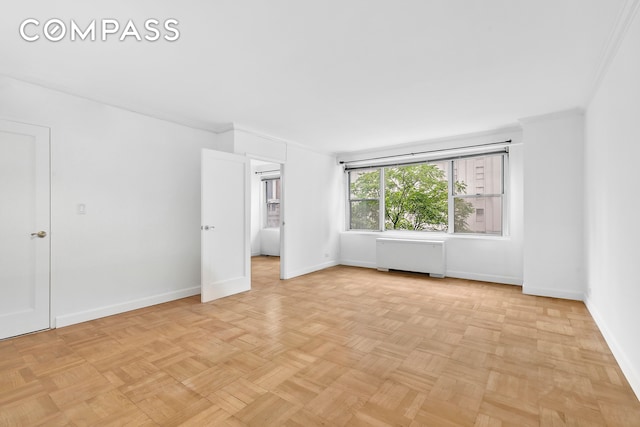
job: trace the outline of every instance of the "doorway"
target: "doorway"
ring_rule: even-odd
[[[251,159],[251,241],[252,269],[254,281],[257,285],[264,283],[273,283],[282,277],[282,211],[283,201],[282,193],[283,185],[282,168],[281,164],[255,159]]]

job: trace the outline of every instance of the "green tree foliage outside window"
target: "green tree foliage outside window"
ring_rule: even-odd
[[[379,230],[379,206],[380,190],[379,188],[380,174],[379,168],[374,170],[358,171],[352,171],[349,176],[350,182],[350,229],[359,230]]]
[[[448,227],[448,185],[445,171],[435,164],[421,164],[408,166],[392,167],[385,169],[385,229],[446,231]]]
[[[384,181],[385,189],[385,229],[424,231],[448,231],[448,180],[445,168],[447,163],[425,163],[416,165],[389,167],[385,169]],[[378,169],[364,172],[352,172],[350,183],[351,229],[379,229],[378,215],[379,205],[379,192],[380,179]],[[466,220],[474,210],[472,204],[457,198],[454,205],[456,231],[463,231],[467,229]],[[456,181],[456,194],[464,194],[466,185]]]
[[[456,198],[454,201],[454,230],[457,232],[462,232],[464,233],[472,231],[467,223],[467,220],[470,215],[475,212],[474,206],[469,202],[462,199]],[[465,194],[466,184],[457,182],[455,183],[457,190],[458,194]]]

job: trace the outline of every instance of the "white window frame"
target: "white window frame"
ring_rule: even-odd
[[[282,214],[281,205],[281,198],[277,199],[280,207],[278,226],[272,227],[268,226],[269,205],[269,201],[267,197],[266,185],[272,185],[272,181],[280,180],[280,192],[282,192],[282,182],[280,176],[266,176],[261,179],[262,187],[261,191],[262,195],[262,211],[264,212],[262,216],[262,229],[268,229],[279,228],[282,221],[281,218]]]
[[[506,173],[506,165],[508,162],[508,153],[486,153],[467,157],[470,158],[501,155],[501,193],[480,193],[460,195],[455,195],[453,186],[454,184],[454,163],[456,159],[450,160],[449,196],[448,201],[449,215],[448,219],[449,221],[447,233],[455,235],[469,235],[492,236],[505,236],[505,226],[508,222],[506,219],[506,184],[508,180],[505,179]],[[471,232],[455,232],[455,198],[466,199],[471,199],[477,197],[500,197],[501,203],[501,234]]]
[[[409,162],[402,164],[383,164],[353,168],[345,168],[346,182],[346,203],[345,230],[351,232],[383,232],[387,231],[385,227],[385,171],[387,167],[448,161],[449,165],[447,174],[448,186],[448,224],[447,231],[433,231],[391,230],[395,232],[434,233],[446,233],[447,235],[470,236],[504,237],[510,234],[509,225],[510,221],[509,214],[510,190],[509,181],[509,154],[507,149],[499,151],[475,152],[466,156]],[[501,155],[502,161],[501,175],[502,183],[502,194],[488,194],[454,195],[454,160],[464,157],[469,158],[489,156],[491,155]],[[356,170],[378,170],[380,179],[379,200],[379,225],[378,230],[370,229],[351,229],[351,202],[358,199],[351,199],[350,183],[351,177],[350,172]],[[501,197],[502,217],[501,234],[493,234],[473,232],[455,232],[455,198],[470,198],[479,196],[484,197]]]
[[[346,207],[345,211],[346,215],[345,219],[346,221],[346,228],[348,231],[371,232],[376,232],[383,231],[384,221],[380,219],[384,217],[384,202],[383,204],[384,196],[384,175],[383,168],[376,167],[364,168],[358,170],[361,171],[372,171],[379,170],[379,199],[370,198],[372,199],[351,199],[351,174],[346,170]],[[351,222],[351,211],[352,207],[351,202],[356,201],[374,201],[378,201],[379,208],[378,229],[354,229],[350,228]]]

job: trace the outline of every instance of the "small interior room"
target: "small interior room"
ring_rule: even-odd
[[[251,253],[252,257],[264,256],[280,258],[281,246],[280,231],[281,193],[282,195],[281,185],[280,164],[251,159]]]

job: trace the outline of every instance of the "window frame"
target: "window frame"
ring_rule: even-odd
[[[432,234],[442,233],[446,235],[488,237],[504,237],[509,235],[509,162],[509,153],[507,148],[501,151],[480,152],[467,155],[447,158],[440,158],[396,164],[379,164],[367,166],[349,168],[345,167],[346,183],[346,199],[347,209],[345,209],[345,230],[352,232],[372,232],[427,233]],[[405,166],[419,164],[430,164],[448,161],[449,165],[447,173],[448,189],[448,226],[446,231],[414,230],[387,230],[385,226],[385,203],[386,199],[385,172],[386,168],[396,166]],[[461,159],[467,159],[499,155],[501,159],[501,193],[459,194],[455,195],[454,183],[455,173],[454,169],[455,161]],[[501,205],[501,233],[463,232],[455,232],[455,198],[475,198],[480,197],[500,197]],[[351,172],[375,171],[379,172],[380,181],[379,194],[379,199],[351,199]],[[352,207],[351,202],[361,200],[378,201],[379,208],[378,229],[359,229],[351,228],[351,213]]]
[[[346,204],[347,208],[345,209],[347,230],[351,231],[370,232],[378,232],[383,231],[384,222],[380,219],[384,217],[384,203],[381,201],[384,200],[384,175],[383,168],[377,167],[373,167],[369,168],[358,168],[357,171],[362,172],[373,171],[378,170],[379,174],[379,181],[378,198],[359,198],[351,199],[351,175],[350,171],[346,171]],[[378,217],[378,229],[371,229],[351,228],[352,202],[356,201],[377,201],[379,210]]]
[[[281,225],[282,212],[281,209],[281,195],[282,189],[281,185],[282,181],[280,176],[270,176],[261,178],[262,186],[262,196],[263,200],[262,207],[263,212],[264,212],[262,220],[262,229],[272,229],[279,228]],[[274,202],[270,203],[269,200],[276,200],[279,207],[278,225],[270,228],[268,220],[269,214],[269,204],[275,204]],[[273,181],[279,181],[280,198],[276,199],[267,199],[267,185],[273,185]]]

